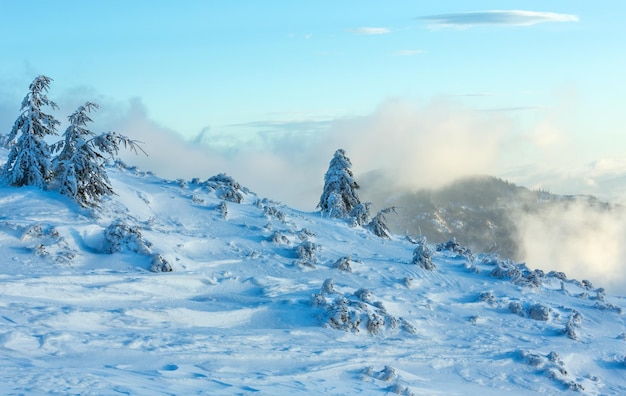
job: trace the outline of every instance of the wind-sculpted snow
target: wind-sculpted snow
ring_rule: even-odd
[[[0,188],[0,366],[0,394],[224,394],[368,394],[435,395],[566,394],[573,391],[593,395],[626,394],[626,325],[622,311],[625,301],[586,281],[578,281],[558,272],[545,272],[492,255],[472,252],[450,240],[437,248],[420,239],[416,263],[416,239],[403,237],[380,238],[365,227],[352,227],[346,221],[293,210],[279,203],[260,198],[223,174],[203,181],[168,181],[132,168],[109,168],[110,179],[118,195],[105,199],[100,210],[90,212],[58,194],[31,188]],[[419,264],[426,251],[432,265]]]

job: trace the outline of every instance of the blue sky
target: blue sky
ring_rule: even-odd
[[[112,128],[145,141],[150,159],[138,158],[139,163],[169,177],[209,176],[219,172],[231,173],[254,190],[307,208],[337,145],[345,148],[359,174],[385,166],[410,185],[447,180],[464,172],[495,174],[515,182],[562,193],[586,192],[615,197],[620,191],[607,191],[610,175],[626,172],[623,95],[626,90],[626,53],[624,49],[626,3],[613,1],[477,1],[416,2],[412,1],[114,1],[0,2],[0,126],[9,131],[30,81],[40,73],[54,78],[49,97],[61,104],[61,120],[87,99],[99,103],[103,108],[94,119],[96,128]],[[284,179],[301,180],[288,187]],[[176,153],[188,161],[171,160]]]

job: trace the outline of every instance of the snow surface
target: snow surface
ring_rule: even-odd
[[[574,391],[592,395],[626,394],[626,327],[621,308],[626,305],[623,297],[605,295],[598,286],[533,272],[528,268],[491,256],[431,248],[436,269],[430,272],[413,263],[414,242],[402,236],[382,240],[361,227],[351,228],[342,220],[321,218],[318,213],[299,212],[241,189],[244,202],[222,204],[221,192],[199,182],[168,181],[133,169],[111,168],[108,172],[117,195],[107,200],[96,216],[57,193],[30,188],[0,188],[0,368],[0,394],[190,395],[195,394],[320,394],[487,395],[562,394]],[[150,254],[158,253],[173,266],[173,273],[149,272],[152,256],[134,251],[131,243],[119,253],[105,254],[104,229],[117,219],[139,228]],[[344,266],[335,268],[342,257]]]

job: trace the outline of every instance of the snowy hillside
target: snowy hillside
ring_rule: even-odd
[[[567,278],[564,273],[539,271],[493,256],[470,252],[455,244],[426,245],[435,267],[432,271],[413,263],[416,242],[400,236],[382,240],[364,228],[352,228],[341,220],[321,218],[317,213],[300,212],[255,195],[225,176],[191,181],[169,181],[133,169],[111,168],[108,172],[117,195],[106,199],[97,216],[57,193],[31,188],[0,187],[0,365],[0,394],[188,395],[193,394],[360,394],[442,395],[559,394],[574,391],[592,395],[626,394],[626,325],[623,312],[625,298],[607,295],[600,286]]]

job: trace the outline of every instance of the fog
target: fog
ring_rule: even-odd
[[[395,187],[437,187],[466,174],[489,173],[495,168],[502,142],[510,129],[511,121],[500,115],[470,110],[443,99],[421,104],[416,102],[397,99],[384,102],[369,115],[341,118],[325,122],[326,129],[313,134],[286,130],[243,133],[239,130],[228,138],[225,133],[206,130],[195,139],[183,139],[174,132],[151,121],[139,100],[130,101],[123,115],[106,120],[110,127],[143,142],[143,147],[149,154],[148,158],[123,156],[126,160],[168,178],[208,177],[220,172],[226,172],[260,195],[276,199],[302,210],[314,210],[322,188],[323,176],[336,149],[343,148],[351,160],[356,175],[383,169],[393,176]],[[243,144],[224,145],[227,138]]]
[[[521,258],[533,268],[564,271],[571,278],[591,280],[595,287],[603,287],[616,294],[626,295],[626,211],[621,207],[605,210],[590,207],[586,202],[545,206],[537,213],[532,214],[511,213],[518,228],[518,236]]]

